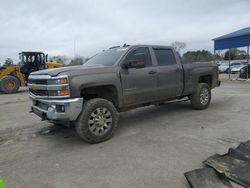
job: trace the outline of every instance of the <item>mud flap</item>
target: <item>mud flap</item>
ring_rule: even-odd
[[[233,188],[233,187],[230,182],[226,179],[225,175],[217,173],[214,169],[210,168],[200,168],[202,169],[198,169],[188,172],[184,173],[184,175],[192,188]]]
[[[230,148],[227,154],[223,155],[219,155],[217,154],[213,156],[208,158],[204,163],[209,166],[215,169],[217,172],[222,173],[231,180],[245,187],[250,188],[250,141],[246,141],[248,142],[242,143],[235,149]]]

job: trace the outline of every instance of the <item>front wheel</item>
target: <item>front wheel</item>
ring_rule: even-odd
[[[104,99],[96,98],[97,99],[92,99],[85,102],[83,106],[83,110],[80,115],[76,123],[76,131],[81,138],[85,141],[89,143],[93,144],[105,141],[111,138],[117,126],[118,119],[118,115],[116,109],[113,104],[109,101]]]
[[[199,83],[195,93],[190,97],[191,104],[193,108],[200,110],[206,109],[209,105],[211,100],[211,91],[210,86],[206,83]]]

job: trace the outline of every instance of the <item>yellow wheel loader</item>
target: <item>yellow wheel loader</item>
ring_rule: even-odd
[[[54,61],[50,62],[47,61],[47,55],[46,55],[42,52],[23,52],[19,53],[19,61],[20,59],[19,65],[7,66],[0,67],[0,91],[4,93],[14,93],[18,91],[20,86],[26,86],[26,84],[29,74],[32,72],[44,69],[62,67],[63,65],[58,63]]]

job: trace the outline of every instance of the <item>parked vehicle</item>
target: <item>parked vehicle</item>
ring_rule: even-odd
[[[247,78],[247,66],[243,66],[245,67],[241,68],[239,77],[245,79]],[[248,63],[248,78],[250,78],[250,66]]]
[[[243,63],[241,63],[236,65],[232,67],[231,68],[231,73],[234,74],[240,73],[240,71],[243,67],[247,66]]]
[[[45,69],[49,69],[53,68],[62,67],[63,65],[56,62],[51,62],[47,60],[48,55],[43,53],[44,52],[35,52],[25,51],[27,52],[23,52],[19,53],[19,58],[20,60],[19,65],[13,65],[0,67],[0,91],[7,94],[8,93],[15,93],[19,90],[20,86],[26,86],[27,80],[28,77],[31,72],[40,70]]]
[[[234,62],[230,64],[230,66],[229,68],[229,63],[227,62],[225,62],[223,63],[219,66],[219,69],[220,73],[229,73],[230,72],[230,68],[232,69],[233,68],[236,66],[240,66],[242,64],[238,62]]]
[[[80,137],[89,143],[96,143],[104,141],[112,137],[118,122],[118,116],[117,112],[120,112],[139,107],[154,104],[159,104],[163,102],[186,97],[190,99],[192,107],[199,110],[205,109],[209,106],[211,98],[211,89],[221,84],[218,78],[218,66],[212,63],[197,63],[183,64],[179,55],[173,48],[165,46],[140,45],[117,47],[106,50],[96,55],[90,59],[82,66],[76,66],[33,72],[29,77],[28,84],[30,97],[33,102],[31,111],[42,118],[42,120],[48,120],[56,123],[71,124],[75,125],[76,131]]]

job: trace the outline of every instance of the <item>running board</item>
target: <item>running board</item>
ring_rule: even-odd
[[[155,104],[159,106],[163,105],[177,103],[186,102],[184,101],[189,101],[189,98],[184,98],[186,99],[177,99],[169,101],[164,102],[157,104]]]

